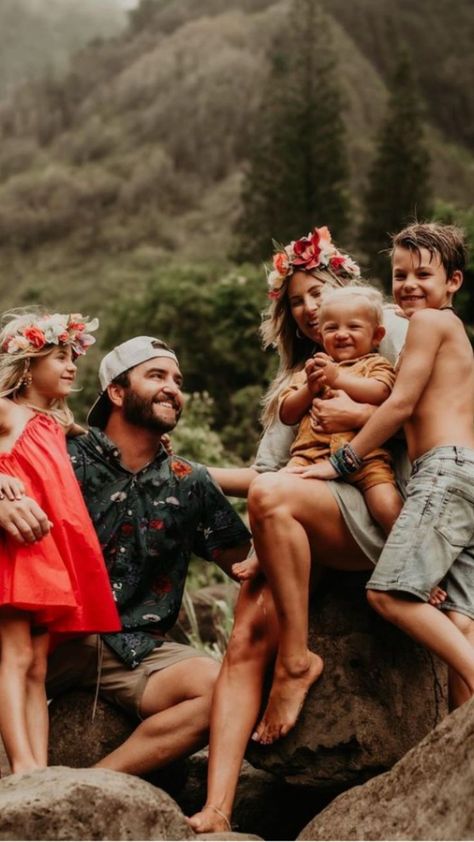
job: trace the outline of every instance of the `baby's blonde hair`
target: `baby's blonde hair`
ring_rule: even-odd
[[[349,297],[356,298],[366,305],[368,311],[376,326],[383,325],[383,309],[384,299],[382,293],[375,287],[368,285],[347,285],[349,286],[334,288],[324,287],[321,294],[318,318],[320,327],[324,321],[324,314],[325,308],[334,303],[346,301]]]
[[[20,308],[6,312],[1,316],[0,339],[0,397],[13,399],[25,389],[25,379],[29,373],[31,360],[49,355],[58,345],[52,344],[39,348],[35,348],[30,345],[24,350],[20,349],[11,354],[5,351],[9,338],[17,334],[40,318],[47,316],[47,311],[39,306],[34,308]],[[65,429],[69,428],[75,419],[64,398],[60,398],[53,402],[50,409],[46,411],[36,406],[32,408],[50,415]]]

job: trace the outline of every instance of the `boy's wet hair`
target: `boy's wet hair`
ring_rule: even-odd
[[[395,248],[400,247],[416,253],[421,261],[421,249],[427,249],[432,259],[435,255],[439,255],[442,264],[446,270],[447,278],[450,279],[455,271],[459,270],[464,272],[467,261],[467,249],[463,230],[456,226],[434,222],[430,223],[414,223],[408,226],[398,233],[392,236],[392,248],[390,254],[392,258]]]

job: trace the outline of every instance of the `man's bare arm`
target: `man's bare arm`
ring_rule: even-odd
[[[240,467],[232,468],[224,468],[208,466],[208,470],[213,479],[219,486],[225,495],[239,497],[246,497],[251,483],[258,474],[253,468]]]
[[[24,495],[20,500],[10,500],[6,499],[0,500],[0,527],[19,543],[32,543],[40,539],[49,532],[52,525],[45,514],[36,501]]]

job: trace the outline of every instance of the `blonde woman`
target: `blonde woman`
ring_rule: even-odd
[[[308,481],[294,475],[288,489],[288,478],[277,471],[287,463],[296,428],[284,426],[278,416],[279,396],[313,353],[319,349],[318,314],[321,293],[326,284],[335,287],[357,282],[360,274],[355,262],[336,248],[326,227],[276,250],[273,269],[268,278],[271,303],[262,325],[263,345],[276,347],[280,360],[279,371],[264,400],[265,430],[253,468],[244,469],[212,469],[213,476],[226,493],[245,495],[249,490],[249,510],[260,546],[259,552],[278,557],[287,569],[295,590],[308,589],[312,562],[342,570],[371,570],[382,549],[384,535],[371,518],[360,491],[353,486],[339,482]],[[268,740],[282,735],[295,723],[301,704],[290,699],[288,708],[272,720],[271,729],[265,717],[255,729],[261,708],[266,674],[278,650],[279,624],[271,591],[262,575],[243,581],[236,609],[234,627],[214,693],[211,726],[207,800],[204,808],[189,820],[197,832],[229,831],[232,808],[242,759],[249,738]],[[335,433],[361,428],[376,407],[355,402],[345,394],[334,390],[332,399],[314,399],[312,413],[316,430]],[[394,364],[403,343],[407,323],[390,307],[384,309],[384,321],[387,332],[380,345],[380,353]],[[300,699],[322,670],[322,661],[315,656],[316,661],[300,683]]]

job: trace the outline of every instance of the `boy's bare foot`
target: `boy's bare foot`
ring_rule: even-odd
[[[429,596],[428,603],[436,607],[440,605],[445,601],[447,597],[447,593],[443,589],[436,585],[431,591]]]
[[[202,810],[191,817],[187,819],[188,823],[196,833],[227,832],[232,832],[230,820],[223,811],[213,805],[205,805]]]
[[[280,664],[277,664],[268,703],[262,719],[252,736],[252,740],[267,745],[286,735],[295,725],[304,703],[307,694],[311,686],[320,676],[323,670],[324,664],[320,656],[308,650],[308,665],[304,670],[297,673],[291,673]]]
[[[252,579],[256,576],[261,569],[257,557],[254,555],[240,562],[234,563],[232,566],[232,571],[233,573],[239,581],[244,581]]]

